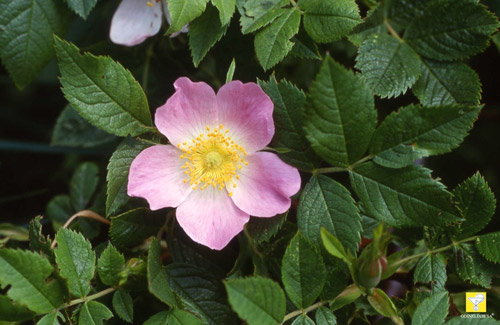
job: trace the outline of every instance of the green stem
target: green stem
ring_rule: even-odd
[[[308,307],[304,309],[294,311],[286,315],[285,316],[283,320],[282,324],[286,321],[291,319],[301,314],[305,314],[318,308],[322,306],[328,302],[321,301]]]
[[[147,89],[149,76],[150,64],[151,58],[153,54],[153,49],[152,51],[153,46],[152,42],[147,48],[145,65],[142,77],[142,87],[145,94],[147,94]]]
[[[312,171],[313,174],[322,174],[339,172],[343,172],[351,170],[357,166],[373,158],[373,156],[369,155],[357,161],[346,168],[338,167],[331,167],[319,168]]]
[[[386,27],[392,36],[393,36],[401,42],[405,42],[404,41],[393,28],[389,23],[390,22],[386,19],[384,19],[384,23]]]
[[[117,288],[108,288],[104,290],[92,295],[86,297],[73,300],[66,304],[64,304],[60,307],[57,309],[65,309],[72,306],[80,304],[85,302],[94,300],[106,295],[117,290]]]
[[[448,245],[443,247],[432,250],[409,256],[402,259],[397,262],[397,265],[401,265],[410,260],[420,258],[426,255],[434,254],[449,250],[461,244],[462,243],[468,242],[476,240],[479,236],[473,236],[459,241],[455,241]]]

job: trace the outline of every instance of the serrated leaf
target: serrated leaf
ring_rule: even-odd
[[[404,325],[404,323],[398,315],[397,309],[394,304],[384,291],[376,287],[373,291],[372,295],[368,296],[367,299],[371,306],[380,314],[391,319],[395,325]]]
[[[244,14],[242,14],[240,19],[241,29],[243,34],[248,34],[268,25],[285,12],[283,8],[281,8],[289,2],[286,0],[271,0],[267,1],[255,0],[247,0],[244,5]]]
[[[362,203],[368,215],[393,226],[400,227],[422,225],[444,225],[458,220],[457,214],[451,204],[451,194],[445,189],[444,185],[431,178],[430,171],[424,167],[412,165],[399,169],[392,169],[379,166],[369,161],[350,171],[351,185]]]
[[[380,34],[387,33],[387,28],[383,21],[386,17],[386,10],[385,6],[388,2],[383,2],[367,12],[367,15],[363,22],[355,26],[348,37],[349,39],[354,45],[359,46],[368,38],[375,34]]]
[[[447,104],[459,104],[478,105],[481,98],[481,84],[476,72],[461,62],[440,62],[423,58],[422,63],[422,75],[413,86],[412,91],[418,98],[422,105],[429,106],[437,106]]]
[[[84,19],[86,19],[92,9],[93,9],[97,2],[97,0],[66,0],[66,3],[67,1],[69,7],[76,13]]]
[[[125,321],[129,323],[133,323],[133,301],[128,291],[124,290],[125,289],[119,288],[113,295],[112,302],[114,310],[119,317]]]
[[[172,307],[177,305],[176,299],[169,285],[167,278],[166,273],[161,263],[161,249],[159,244],[157,240],[154,238],[150,245],[147,261],[147,270],[148,288],[151,293],[161,301]]]
[[[95,147],[108,143],[116,139],[116,137],[105,132],[93,126],[83,118],[69,105],[60,114],[55,124],[51,140],[51,145],[57,146],[80,147],[88,148]]]
[[[281,228],[286,221],[287,213],[285,213],[269,218],[262,218],[252,217],[248,223],[245,226],[248,233],[252,238],[255,244],[258,244],[270,240]]]
[[[220,21],[223,26],[228,25],[235,11],[236,5],[236,0],[211,0],[212,4],[218,9],[219,13]]]
[[[92,250],[91,244],[80,234],[68,229],[61,228],[56,235],[57,247],[55,250],[56,261],[59,267],[61,276],[65,278],[68,282],[68,286],[70,293],[78,297],[85,297],[90,291],[90,282],[94,276],[95,266],[95,254]]]
[[[152,316],[146,321],[145,321],[143,325],[167,325],[168,312],[166,311],[162,311]]]
[[[299,230],[316,245],[321,245],[320,228],[324,228],[330,233],[338,238],[345,248],[353,252],[357,251],[358,245],[361,240],[360,232],[362,231],[360,214],[355,202],[350,193],[344,186],[334,180],[322,175],[312,176],[309,182],[304,188],[301,195],[297,212],[297,222]]]
[[[241,318],[247,321],[249,325],[272,325],[281,323],[285,315],[286,306],[284,293],[280,286],[275,282],[267,278],[257,277],[249,277],[237,279],[229,280],[224,283],[228,294],[229,302],[233,308]]]
[[[458,225],[459,233],[458,238],[465,238],[478,232],[484,228],[490,221],[496,209],[496,201],[495,196],[482,176],[478,173],[477,173],[457,186],[453,191],[454,198],[465,219],[465,221]]]
[[[116,286],[119,282],[120,278],[118,273],[125,267],[125,259],[123,255],[109,242],[107,246],[103,251],[100,256],[97,263],[97,271],[100,278],[103,284],[110,286]]]
[[[336,325],[337,321],[336,317],[330,309],[326,307],[322,306],[323,307],[318,308],[315,313],[315,317],[316,325]]]
[[[79,312],[78,323],[80,325],[102,325],[104,320],[108,319],[113,317],[113,313],[104,305],[96,301],[89,301],[84,303],[81,307]]]
[[[76,169],[72,176],[70,183],[70,197],[72,205],[76,212],[85,209],[89,203],[96,189],[99,180],[98,175],[99,170],[96,164],[88,162],[86,162],[79,165]]]
[[[499,26],[497,18],[482,5],[474,1],[464,0],[438,0],[433,2],[425,8],[425,12],[420,16],[414,19],[405,32],[404,37],[405,41],[421,55],[436,60],[447,61],[466,58],[470,56],[478,53],[486,48],[488,41],[492,34]]]
[[[62,90],[66,98],[79,113],[83,117],[95,126],[100,128],[109,133],[120,136],[135,136],[153,131],[150,113],[146,97],[142,89],[131,73],[109,57],[98,57],[88,53],[81,55],[78,48],[72,44],[55,37],[55,45],[61,77]]]
[[[29,245],[31,250],[42,255],[44,254],[48,256],[53,262],[54,256],[53,251],[51,248],[51,238],[47,237],[42,234],[42,227],[41,223],[42,217],[38,216],[30,221],[29,230],[29,240],[30,244]]]
[[[167,323],[170,325],[202,325],[203,323],[202,321],[192,314],[188,312],[179,309],[173,308],[169,313],[167,319]]]
[[[315,0],[299,0],[298,5],[304,12],[304,27],[313,40],[319,43],[327,43],[332,42],[342,37],[347,35],[352,28],[361,22],[358,6],[354,0],[333,1]]]
[[[350,259],[343,246],[341,242],[334,236],[328,232],[325,228],[321,228],[320,232],[323,245],[327,251],[329,253],[334,256],[343,260],[346,264],[350,265],[351,263]]]
[[[14,303],[10,298],[6,296],[0,295],[0,321],[11,322],[20,322],[28,320],[33,318],[36,315],[21,305]]]
[[[228,25],[224,25],[217,19],[218,15],[217,11],[213,6],[209,5],[200,17],[196,18],[189,26],[189,30],[188,34],[189,38],[189,46],[193,60],[194,65],[196,68],[215,43],[219,41],[226,32]]]
[[[290,54],[298,58],[307,59],[322,60],[322,57],[320,53],[317,45],[307,34],[303,29],[299,29],[299,33],[291,40],[294,44]]]
[[[295,319],[292,323],[292,325],[315,325],[314,321],[305,314],[300,314],[299,316],[295,318]]]
[[[0,6],[3,12],[0,16],[0,55],[3,64],[9,72],[17,87],[22,89],[34,80],[45,65],[50,61],[54,54],[52,43],[53,34],[60,35],[64,34],[69,21],[69,14],[62,1],[56,0],[0,0]]]
[[[59,325],[60,323],[58,318],[60,318],[64,320],[64,317],[62,313],[56,310],[46,315],[39,320],[36,325]]]
[[[126,247],[132,247],[140,244],[143,240],[152,235],[156,234],[165,221],[163,219],[151,215],[148,209],[142,208],[131,210],[112,218],[109,233],[112,243],[119,248]]]
[[[134,158],[143,150],[150,146],[150,145],[143,142],[125,139],[118,147],[111,157],[107,169],[108,172],[106,177],[107,183],[106,214],[108,216],[116,214],[120,209],[124,205],[128,202],[129,198],[127,191],[128,177],[130,166]]]
[[[500,232],[493,233],[487,234],[478,237],[476,241],[476,248],[487,260],[491,262],[500,263]]]
[[[497,269],[495,265],[490,263],[482,257],[473,244],[462,244],[454,251],[454,262],[457,273],[462,280],[469,281],[473,284],[488,288],[491,286],[491,278],[493,274],[495,274]]]
[[[423,107],[411,105],[399,109],[399,111],[391,113],[381,124],[375,132],[370,148],[370,152],[374,157],[373,161],[382,166],[393,168],[400,168],[412,164],[414,160],[428,156],[446,153],[459,146],[468,133],[480,112],[480,108],[454,105],[435,107]]]
[[[167,0],[169,13],[172,21],[169,28],[166,32],[169,34],[180,31],[185,25],[201,15],[205,10],[208,0]]]
[[[271,68],[281,61],[290,51],[294,45],[290,40],[294,35],[298,33],[301,17],[300,12],[294,9],[286,9],[282,15],[281,15],[268,26],[258,32],[255,37],[254,45],[258,61],[265,71]]]
[[[361,71],[361,76],[369,88],[376,94],[383,98],[387,98],[396,97],[406,92],[417,80],[421,73],[421,62],[419,56],[405,43],[393,37],[386,34],[375,34],[364,41],[359,49],[355,67]]]
[[[259,81],[259,84],[272,100],[274,104],[273,118],[275,123],[275,134],[270,146],[277,148],[286,148],[290,150],[289,152],[280,154],[279,155],[284,161],[300,169],[311,171],[317,165],[319,159],[314,153],[305,137],[303,129],[303,117],[306,98],[304,93],[291,83],[285,80],[279,82],[272,76],[267,82]]]
[[[220,324],[231,324],[237,319],[228,304],[226,295],[225,295],[223,286],[219,279],[213,278],[209,272],[187,264],[175,264],[170,264],[165,268],[171,289],[181,298],[186,310],[190,311],[202,319],[205,323],[217,325]]]
[[[442,256],[438,255],[428,254],[421,258],[418,263],[415,269],[414,274],[414,283],[430,283],[433,292],[436,292],[444,290],[444,286],[446,282],[447,278],[446,267]]]
[[[287,248],[283,257],[281,272],[283,283],[288,296],[294,305],[300,309],[304,309],[313,303],[321,293],[326,280],[326,269],[321,255],[309,241],[307,241],[299,231],[292,240]]]
[[[63,302],[63,289],[58,281],[53,279],[47,279],[54,271],[48,260],[44,259],[39,255],[28,251],[9,249],[0,249],[0,286],[3,288],[10,286],[7,295],[15,302],[24,306],[37,313],[47,313],[60,306]]]
[[[449,307],[449,299],[447,291],[443,291],[432,296],[424,300],[417,308],[414,313],[411,325],[429,325],[442,324],[447,316]]]

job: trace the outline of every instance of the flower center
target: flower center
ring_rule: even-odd
[[[183,167],[185,173],[188,178],[184,180],[185,183],[189,182],[193,189],[198,189],[203,190],[209,186],[216,187],[220,190],[224,189],[227,184],[231,184],[234,189],[237,185],[235,181],[239,179],[238,171],[244,166],[249,164],[242,157],[246,155],[245,149],[234,142],[228,134],[230,130],[226,129],[220,124],[218,128],[210,128],[208,125],[205,132],[192,139],[190,143],[186,142],[176,145],[184,152],[180,155],[180,159],[185,160]],[[231,197],[232,192],[227,191]]]

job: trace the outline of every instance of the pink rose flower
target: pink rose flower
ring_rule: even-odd
[[[233,81],[221,87],[217,95],[207,83],[199,82],[194,83],[187,78],[179,78],[174,84],[176,91],[155,113],[155,122],[160,132],[168,138],[172,145],[158,145],[145,149],[131,163],[127,193],[131,196],[146,198],[152,210],[177,206],[176,217],[183,230],[195,241],[216,250],[224,248],[242,229],[249,220],[249,215],[260,217],[270,217],[287,211],[292,203],[290,197],[299,191],[301,182],[298,170],[282,162],[275,153],[258,151],[267,146],[274,135],[273,104],[271,100],[257,84]]]
[[[132,46],[140,44],[147,38],[156,35],[159,31],[162,24],[163,13],[169,24],[171,23],[171,20],[167,4],[165,0],[122,0],[114,14],[112,19],[110,31],[110,38],[113,43],[128,46]],[[180,32],[187,32],[187,25],[179,32],[170,35],[173,37],[177,36]]]

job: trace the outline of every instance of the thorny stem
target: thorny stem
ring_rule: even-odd
[[[110,221],[106,219],[98,214],[90,210],[83,210],[76,213],[68,219],[64,225],[63,224],[62,228],[67,228],[76,218],[81,217],[90,219],[95,220],[108,225],[110,224]],[[54,239],[52,243],[51,248],[52,250],[54,248],[56,244],[56,240]]]
[[[307,308],[294,311],[286,315],[285,316],[283,320],[282,324],[288,320],[289,320],[301,314],[305,314],[318,308],[322,306],[328,302],[322,301],[319,302],[308,307]]]
[[[404,264],[405,262],[422,257],[426,255],[434,254],[449,250],[461,244],[462,243],[468,242],[476,240],[479,236],[473,236],[459,241],[455,241],[448,245],[443,247],[432,250],[428,250],[428,251],[413,255],[404,258],[398,261],[397,264],[398,265]]]
[[[390,24],[388,20],[386,19],[384,19],[384,23],[391,35],[393,36],[401,42],[405,42],[404,41],[393,28]]]
[[[66,304],[64,304],[60,307],[57,309],[64,309],[85,302],[91,301],[99,298],[113,292],[117,290],[117,288],[115,288],[111,287],[92,295],[82,298],[76,299],[71,301]]]

